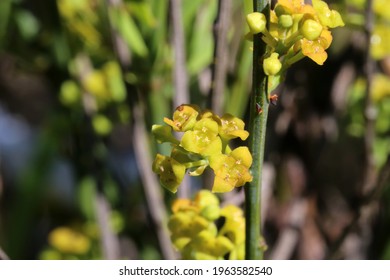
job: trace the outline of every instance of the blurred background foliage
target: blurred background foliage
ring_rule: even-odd
[[[242,36],[246,33],[244,15],[252,10],[252,1],[156,0],[0,0],[0,246],[11,259],[170,259],[178,257],[171,247],[166,224],[172,200],[176,197],[162,189],[150,168],[155,152],[165,153],[168,147],[156,144],[150,133],[151,124],[162,124],[163,117],[170,117],[175,107],[184,102],[214,109],[217,114],[230,113],[247,120],[251,78],[252,55],[249,44]],[[347,259],[390,259],[390,216],[388,182],[378,180],[389,170],[390,134],[390,9],[388,0],[373,0],[373,29],[370,48],[365,43],[365,0],[340,0],[329,3],[342,14],[346,27],[334,30],[334,39],[327,62],[322,68],[307,59],[291,68],[285,82],[275,93],[279,95],[279,104],[271,108],[268,128],[263,206],[264,237],[268,245],[267,258],[298,259],[342,258]],[[365,201],[361,191],[366,169],[365,152],[367,125],[365,116],[367,84],[371,85],[375,128],[371,146],[374,159],[378,194]],[[188,191],[179,196],[192,196],[199,188],[210,188],[209,180],[186,182]],[[222,197],[223,203],[243,204],[242,189]],[[366,52],[370,51],[375,73],[369,79],[365,68]]]

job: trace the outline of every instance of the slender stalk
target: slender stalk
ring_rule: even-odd
[[[232,0],[219,0],[219,8],[218,17],[216,21],[216,29],[215,27],[216,35],[216,46],[214,58],[215,64],[213,76],[213,81],[214,85],[212,89],[212,104],[213,112],[219,115],[223,113],[225,91],[226,77],[228,66],[229,59],[228,44],[227,34],[228,34],[231,15],[232,5]]]
[[[377,115],[376,109],[372,99],[372,82],[375,69],[374,61],[371,55],[371,40],[373,29],[374,20],[373,7],[373,0],[367,0],[365,10],[365,24],[364,29],[366,37],[365,69],[366,85],[366,91],[364,107],[365,125],[364,141],[365,149],[365,162],[364,179],[362,189],[363,195],[371,191],[369,187],[374,185],[375,180],[377,176],[376,166],[375,162],[373,149],[375,137],[375,123]]]
[[[155,175],[152,172],[150,166],[152,166],[152,159],[148,147],[144,144],[148,142],[143,115],[144,117],[143,107],[140,103],[136,103],[133,108],[134,122],[134,130],[133,137],[135,154],[139,170],[143,170],[140,174],[144,187],[145,194],[150,214],[157,232],[157,236],[162,254],[163,258],[169,260],[176,259],[177,257],[171,245],[168,229],[166,226],[167,222],[166,211],[162,194],[161,189]]]
[[[246,242],[245,246],[246,252],[246,260],[263,259],[263,253],[260,249],[260,243],[259,239],[260,235],[261,215],[260,210],[262,173],[265,145],[266,128],[268,111],[267,82],[262,66],[262,58],[265,52],[265,45],[260,35],[254,36],[253,57],[253,68],[252,93],[250,103],[250,114],[249,129],[250,131],[249,146],[253,159],[251,170],[254,179],[245,187],[246,203]],[[269,20],[270,0],[253,0],[254,12],[263,12]],[[261,110],[258,109],[260,104]]]
[[[170,7],[172,22],[172,43],[174,50],[174,80],[175,94],[173,98],[174,108],[182,104],[186,104],[190,103],[190,97],[188,87],[188,78],[186,66],[185,36],[184,35],[182,15],[182,0],[171,0]]]
[[[170,7],[172,23],[172,43],[174,50],[175,65],[174,66],[174,83],[175,93],[173,97],[173,102],[174,108],[182,104],[186,104],[190,103],[190,98],[188,86],[188,78],[186,66],[185,36],[184,35],[182,15],[182,0],[170,0]],[[186,176],[183,180],[178,192],[178,196],[182,198],[187,198],[191,196],[191,183],[190,179]]]

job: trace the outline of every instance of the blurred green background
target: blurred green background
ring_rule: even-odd
[[[178,257],[170,243],[166,223],[172,201],[176,196],[160,188],[157,176],[150,171],[155,152],[166,153],[169,147],[156,144],[150,133],[151,124],[163,124],[163,117],[170,117],[175,107],[183,103],[194,103],[218,114],[229,113],[248,120],[248,100],[250,95],[252,58],[251,43],[243,39],[246,32],[245,14],[252,10],[252,1],[158,0],[0,0],[0,248],[12,259],[170,259]],[[376,185],[380,193],[362,202],[361,189],[365,168],[364,153],[366,123],[364,117],[367,76],[364,70],[366,53],[369,49],[376,73],[370,78],[375,112],[375,135],[372,145],[378,179],[390,169],[387,160],[390,150],[390,3],[385,0],[373,0],[373,27],[370,50],[365,43],[365,0],[345,0],[328,3],[342,14],[346,26],[332,31],[334,40],[325,65],[320,67],[308,59],[300,62],[289,70],[285,83],[276,90],[280,102],[270,110],[267,141],[263,212],[264,236],[268,246],[265,258],[278,259],[390,259],[390,194],[387,180]],[[186,181],[187,189],[178,196],[190,196],[199,188],[210,188],[209,180]],[[243,206],[242,188],[229,195],[220,196],[221,200]]]

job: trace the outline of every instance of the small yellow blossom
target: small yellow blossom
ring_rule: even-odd
[[[78,254],[83,254],[87,253],[90,248],[90,241],[85,235],[70,228],[66,227],[59,227],[51,231],[48,238],[50,245],[58,250],[63,253]]]

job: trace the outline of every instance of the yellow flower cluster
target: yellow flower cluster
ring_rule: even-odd
[[[217,197],[209,191],[205,190],[200,190],[193,201],[186,199],[178,199],[173,203],[172,208],[173,213],[169,220],[168,225],[171,232],[171,239],[176,249],[180,251],[183,259],[209,260],[214,259],[236,259],[243,260],[245,255],[245,221],[242,210],[235,206],[231,205],[220,208],[219,201]],[[216,224],[216,220],[224,222],[218,229]]]
[[[73,106],[73,105],[81,102],[81,92],[85,91],[94,97],[97,103],[98,108],[104,108],[108,102],[122,102],[126,96],[126,90],[123,82],[121,70],[119,64],[115,61],[109,61],[102,65],[101,69],[95,69],[83,77],[80,85],[73,80],[68,80],[63,83],[60,90],[60,99],[63,104],[69,106]]]
[[[244,128],[244,121],[229,114],[226,114],[220,117],[209,111],[200,111],[198,107],[193,105],[180,105],[173,114],[173,119],[164,118],[165,125],[153,125],[152,132],[159,143],[168,142],[172,144],[172,150],[170,156],[165,156],[157,153],[153,166],[153,171],[159,175],[161,184],[170,191],[175,193],[182,180],[187,170],[191,176],[200,176],[208,166],[213,169],[215,176],[214,183],[212,189],[213,192],[226,192],[231,191],[235,187],[239,187],[252,180],[249,170],[252,163],[252,157],[247,147],[242,146],[232,150],[227,143],[232,139],[237,138],[244,140],[250,135]],[[177,140],[173,135],[171,130],[181,133],[181,139]]]
[[[61,252],[75,254],[85,254],[90,248],[90,241],[88,237],[82,233],[70,228],[66,227],[58,227],[51,232],[49,236],[49,242],[53,247],[57,249]]]
[[[57,0],[58,9],[61,16],[65,25],[71,34],[73,34],[75,38],[77,38],[80,44],[86,47],[89,51],[93,52],[97,52],[101,46],[103,39],[98,27],[99,23],[99,18],[97,14],[95,2],[94,0],[81,0],[77,1],[71,0]]]
[[[279,0],[270,14],[270,20],[268,23],[264,14],[256,12],[247,15],[247,21],[250,31],[249,36],[261,33],[262,39],[267,45],[267,51],[263,62],[264,73],[269,76],[280,75],[292,64],[307,56],[319,65],[323,64],[327,58],[326,50],[330,45],[332,41],[332,36],[329,29],[344,25],[343,21],[339,13],[335,10],[331,10],[325,2],[320,0],[312,0],[312,5],[305,4],[303,0]]]
[[[76,227],[60,226],[53,229],[48,236],[48,246],[40,254],[40,259],[49,260],[72,259],[89,259],[92,257],[91,252],[95,250],[96,245],[99,235],[97,226],[93,223],[87,223],[80,227]]]

